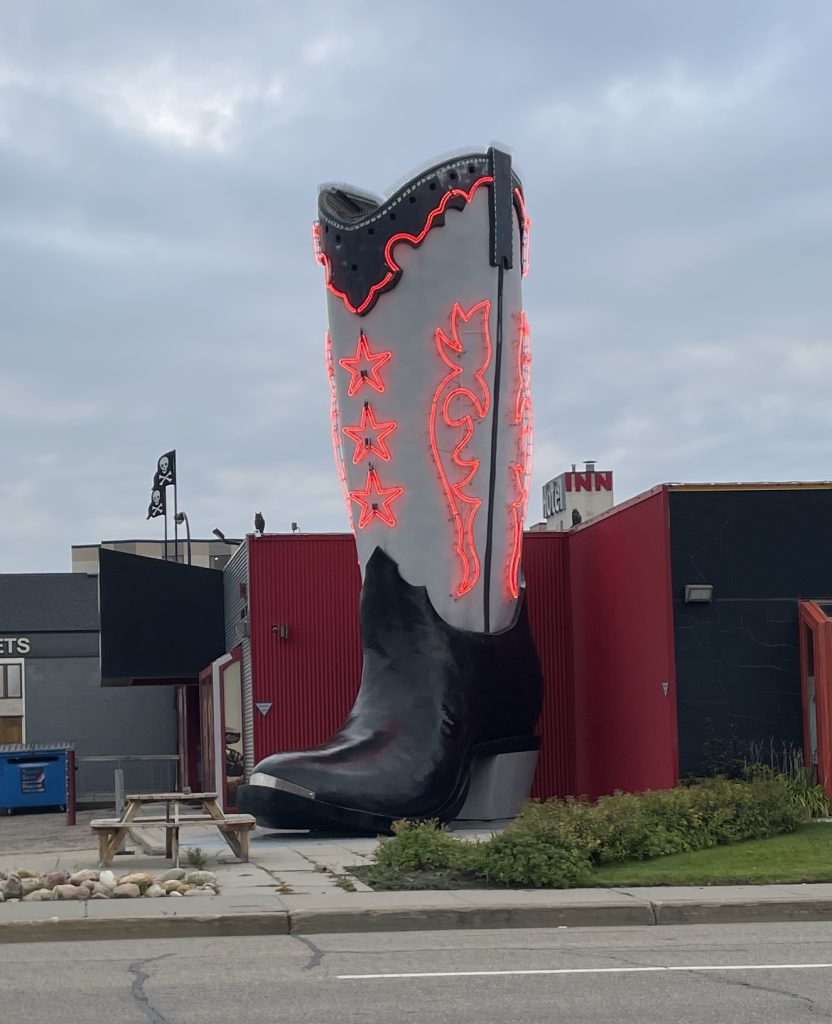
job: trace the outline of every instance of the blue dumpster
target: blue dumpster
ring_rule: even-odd
[[[73,744],[60,744],[51,745],[35,744],[12,744],[0,745],[0,808],[9,813],[17,809],[50,807],[63,808],[67,805],[68,779],[68,751],[73,750]]]

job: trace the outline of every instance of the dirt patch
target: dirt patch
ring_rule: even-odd
[[[107,816],[113,812],[104,810],[85,810],[77,812],[77,825],[66,826],[66,814],[51,812],[17,812],[9,815],[0,811],[0,850],[4,853],[22,851],[32,854],[81,849],[88,850],[97,847],[97,841],[89,829],[89,824],[93,819]]]

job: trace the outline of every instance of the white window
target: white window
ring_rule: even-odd
[[[23,667],[22,663],[6,663],[0,665],[0,700],[5,699],[22,699],[22,694]]]

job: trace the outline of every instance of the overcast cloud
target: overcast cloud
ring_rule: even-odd
[[[381,191],[435,154],[496,140],[509,145],[524,179],[532,225],[532,269],[524,295],[533,337],[536,452],[530,523],[540,518],[540,485],[573,462],[593,457],[616,473],[616,497],[623,499],[664,480],[824,479],[832,477],[832,132],[832,5],[826,2],[621,0],[512,3],[236,2],[61,2],[0,0],[0,429],[2,436],[0,571],[67,570],[70,544],[162,533],[144,518],[156,456],[174,446],[179,452],[180,498],[196,535],[243,534],[262,510],[270,530],[345,530],[346,521],[332,461],[322,344],[326,302],[309,240],[319,181],[335,179]]]

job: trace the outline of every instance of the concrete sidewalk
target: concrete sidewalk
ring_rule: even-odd
[[[218,896],[196,896],[186,900],[158,899],[0,904],[0,942],[121,938],[145,938],[487,928],[643,926],[688,923],[729,923],[832,920],[832,884],[757,886],[543,890],[473,890],[401,892],[373,892],[346,874],[351,866],[367,862],[377,842],[372,839],[311,837],[302,833],[271,833],[257,830],[252,834],[250,863],[237,863],[216,829],[184,836],[181,861],[186,862],[188,848],[199,847],[208,859],[208,868],[216,873],[221,890]],[[0,869],[28,868],[39,871],[97,866],[93,840],[87,849],[36,853],[0,849]],[[158,854],[165,842],[160,829],[158,836],[145,833],[144,848],[115,860],[111,869],[120,874],[135,871],[160,872],[171,864]]]

